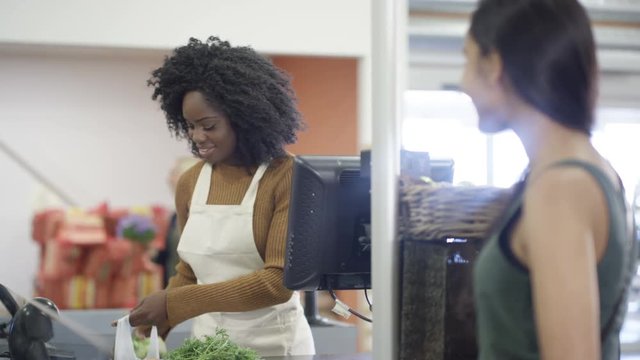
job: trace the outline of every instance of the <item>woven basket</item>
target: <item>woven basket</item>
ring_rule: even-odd
[[[511,195],[511,190],[488,187],[460,187],[443,184],[415,183],[401,186],[400,227],[402,250],[401,343],[400,360],[469,360],[477,358],[477,344],[475,336],[475,318],[472,287],[472,275],[473,265],[486,237],[490,227],[503,210]]]
[[[400,232],[403,238],[430,240],[438,240],[448,238],[480,238],[484,237],[492,223],[503,210],[510,197],[511,190],[493,187],[453,186],[446,184],[421,183],[408,185],[401,188],[400,203],[401,201]]]

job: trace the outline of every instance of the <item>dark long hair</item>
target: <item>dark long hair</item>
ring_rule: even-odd
[[[482,0],[472,16],[470,34],[478,44],[483,55],[496,51],[502,59],[505,72],[516,92],[526,102],[564,126],[590,134],[594,119],[594,108],[597,89],[597,65],[594,40],[588,16],[584,8],[575,0]]]

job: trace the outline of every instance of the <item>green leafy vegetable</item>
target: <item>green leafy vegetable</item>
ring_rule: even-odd
[[[260,358],[257,352],[251,349],[239,346],[230,340],[226,330],[217,327],[215,336],[206,336],[200,339],[188,339],[179,347],[169,352],[166,359],[171,360],[259,360]]]
[[[135,336],[132,338],[133,342],[134,350],[136,357],[140,359],[144,359],[147,355],[150,342],[150,338],[139,338]],[[158,337],[159,352],[162,359],[166,358],[167,350],[166,345],[162,339]]]

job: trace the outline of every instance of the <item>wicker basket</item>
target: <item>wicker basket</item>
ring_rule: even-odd
[[[401,235],[407,238],[429,240],[452,238],[482,238],[498,215],[502,212],[510,196],[510,190],[495,187],[453,186],[446,184],[423,183],[409,185],[402,188],[400,197],[401,205]]]
[[[472,270],[475,259],[484,243],[486,233],[507,204],[511,194],[510,190],[488,187],[461,187],[444,184],[415,183],[401,187],[401,201],[400,232],[402,244],[401,348],[400,360],[426,359],[430,360],[477,359],[477,348],[475,334],[475,315],[473,309]]]

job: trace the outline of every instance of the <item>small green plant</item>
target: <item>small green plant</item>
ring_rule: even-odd
[[[155,238],[157,230],[156,226],[150,217],[133,214],[126,216],[119,220],[116,231],[118,237],[126,239],[146,245]]]
[[[169,352],[166,359],[171,360],[259,360],[260,358],[257,351],[239,346],[231,341],[226,331],[221,328],[217,328],[214,336],[205,336],[199,339],[188,339],[179,347]]]

